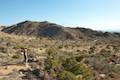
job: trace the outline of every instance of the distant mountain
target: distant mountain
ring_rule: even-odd
[[[40,37],[47,37],[55,39],[88,39],[86,40],[91,39],[91,40],[94,39],[110,39],[108,40],[115,39],[120,39],[120,33],[116,33],[104,32],[92,30],[90,29],[77,27],[77,28],[64,27],[64,26],[53,23],[47,22],[49,21],[37,22],[29,21],[26,21],[19,23],[15,25],[10,26],[6,28],[2,29],[2,31],[10,34],[23,35],[33,36]]]

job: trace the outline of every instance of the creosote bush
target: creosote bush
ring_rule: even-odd
[[[56,77],[59,76],[59,79],[62,80],[77,80],[79,79],[75,76],[81,75],[82,76],[81,80],[94,80],[91,70],[87,65],[81,62],[79,62],[77,61],[75,56],[71,55],[69,55],[69,57],[61,56],[57,53],[53,51],[55,50],[50,49],[46,51],[48,52],[47,60],[46,58],[45,62],[45,70],[47,70],[49,74],[49,75],[56,76]],[[60,57],[64,57],[64,59],[63,59]]]
[[[65,71],[62,71],[59,75],[59,80],[77,80],[76,75],[71,72],[67,71],[63,70]]]

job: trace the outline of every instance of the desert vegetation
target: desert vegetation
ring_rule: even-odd
[[[91,31],[93,30],[82,28],[73,28],[75,29],[62,27],[61,26],[56,24],[45,22],[39,22],[41,23],[36,22],[24,21],[26,22],[19,23],[18,26],[14,25],[15,26],[5,28],[0,31],[0,80],[120,80],[120,40],[119,33],[114,33]],[[28,30],[23,30],[26,29]],[[39,29],[41,30],[36,30]]]
[[[68,40],[60,41],[62,40],[57,40],[46,38],[42,38],[23,36],[19,36],[12,34],[11,35],[6,33],[0,32],[0,79],[3,80],[11,80],[9,79],[16,80],[119,80],[120,78],[120,46],[119,42],[109,42],[89,41],[91,40],[87,41],[79,40],[81,41]],[[24,56],[22,50],[23,49],[27,49],[27,53],[28,63],[27,61],[28,66],[25,65],[24,60]]]

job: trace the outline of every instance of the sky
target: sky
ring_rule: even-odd
[[[12,25],[18,23],[22,21],[28,20],[35,21],[48,21],[59,24],[69,27],[81,27],[90,28],[95,30],[112,31],[119,31],[120,33],[120,0],[0,0],[0,24],[3,25]]]

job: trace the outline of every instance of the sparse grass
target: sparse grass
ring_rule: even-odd
[[[43,65],[45,58],[47,61],[47,65],[42,66],[43,68],[46,67],[46,70],[50,71],[50,75],[54,76],[55,75],[60,71],[61,75],[61,80],[66,80],[63,78],[69,78],[67,79],[69,80],[76,80],[72,78],[79,75],[81,78],[81,80],[90,80],[86,78],[83,77],[86,77],[91,76],[90,74],[94,74],[93,73],[93,71],[97,71],[98,74],[106,74],[106,77],[110,79],[112,79],[113,76],[113,80],[117,80],[117,77],[119,80],[120,70],[119,65],[120,65],[119,61],[120,55],[120,43],[118,42],[101,42],[95,43],[92,41],[77,41],[67,40],[63,41],[59,40],[55,40],[44,38],[40,38],[24,36],[19,36],[11,34],[11,35],[1,32],[0,33],[0,72],[4,73],[4,75],[6,75],[12,72],[13,69],[17,69],[18,70],[26,68],[22,65],[23,66],[13,65],[14,64],[18,64],[22,62],[23,60],[23,56],[20,51],[20,49],[21,47],[29,49],[28,50],[28,56],[33,59],[33,58],[37,59],[38,62],[32,62],[29,64],[31,65],[34,63],[36,63],[38,65]],[[4,69],[2,65],[8,65],[9,68],[5,69]],[[60,70],[56,72],[55,70],[59,67],[60,67]],[[72,79],[69,79],[70,77],[67,76],[71,76],[71,78]],[[48,54],[49,56],[48,58],[47,56]],[[92,75],[92,76],[93,78],[94,76]],[[70,57],[72,56],[73,58]]]

